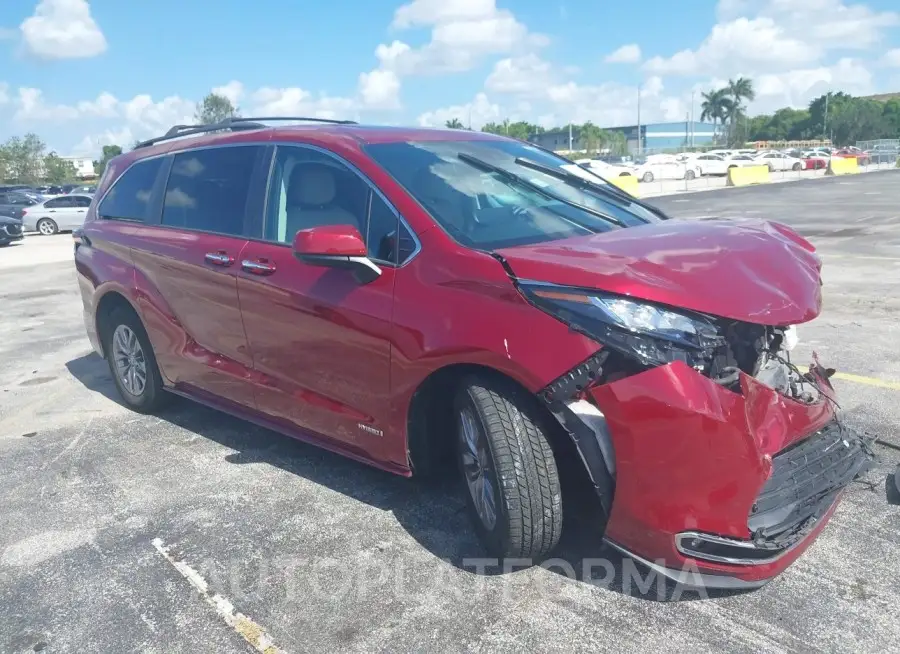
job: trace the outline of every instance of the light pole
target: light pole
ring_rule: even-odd
[[[639,84],[638,88],[637,107],[637,154],[640,155],[642,151],[641,119],[641,100],[642,84]]]

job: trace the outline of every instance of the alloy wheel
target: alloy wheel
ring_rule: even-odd
[[[146,387],[147,381],[147,362],[139,340],[134,331],[126,325],[120,324],[115,330],[112,340],[113,349],[112,353],[116,371],[123,388],[132,395],[137,397],[142,395]]]
[[[470,409],[463,409],[459,416],[459,436],[462,453],[462,466],[466,484],[473,500],[476,511],[486,530],[493,531],[497,520],[497,489],[485,438],[474,414]]]
[[[48,220],[41,220],[38,226],[38,229],[41,234],[47,236],[55,234],[57,230],[55,225],[52,221]]]

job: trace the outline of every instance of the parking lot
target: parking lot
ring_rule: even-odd
[[[777,220],[793,226],[817,246],[825,263],[823,316],[800,328],[799,362],[815,349],[837,372],[835,384],[847,423],[877,435],[879,462],[867,481],[854,483],[822,537],[783,576],[754,592],[701,594],[628,584],[629,563],[601,544],[588,516],[569,521],[553,565],[505,572],[487,568],[465,512],[463,497],[452,484],[428,484],[392,476],[181,400],[159,416],[140,416],[118,405],[106,363],[91,351],[84,333],[69,236],[31,237],[0,252],[0,502],[0,607],[0,652],[85,652],[98,651],[185,652],[314,651],[539,651],[852,652],[896,651],[900,637],[900,508],[888,502],[885,479],[900,459],[900,170],[657,198],[651,201],[680,219],[744,216]],[[593,575],[584,575],[585,561],[594,561]]]
[[[704,176],[690,180],[680,179],[682,180],[663,179],[639,183],[639,192],[642,197],[653,197],[674,194],[722,189],[726,188],[727,180],[725,176]],[[795,171],[791,170],[773,171],[769,174],[770,183],[795,182],[801,180],[812,180],[826,177],[825,169]],[[872,163],[859,168],[861,174],[890,170],[897,167],[895,164],[885,163]]]

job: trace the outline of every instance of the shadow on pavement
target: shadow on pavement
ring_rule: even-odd
[[[453,475],[431,480],[405,479],[302,442],[183,398],[176,397],[157,417],[233,450],[225,459],[234,464],[265,463],[280,468],[379,509],[392,512],[400,525],[419,543],[437,557],[467,572],[491,576],[511,573],[524,569],[522,564],[487,559],[469,519],[462,489]],[[561,541],[548,560],[535,562],[550,571],[581,583],[651,601],[683,601],[738,594],[734,591],[695,591],[678,587],[634,562],[602,542],[603,518],[599,503],[578,462],[566,457],[559,463],[565,501],[565,524]],[[66,366],[70,373],[88,389],[119,403],[119,397],[105,360],[94,352],[68,362]]]

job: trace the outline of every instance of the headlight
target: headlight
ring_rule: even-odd
[[[662,365],[676,361],[682,361],[698,370],[706,371],[717,349],[725,343],[714,321],[701,314],[673,311],[651,303],[596,291],[527,282],[519,286],[533,304],[586,335],[647,365]]]

